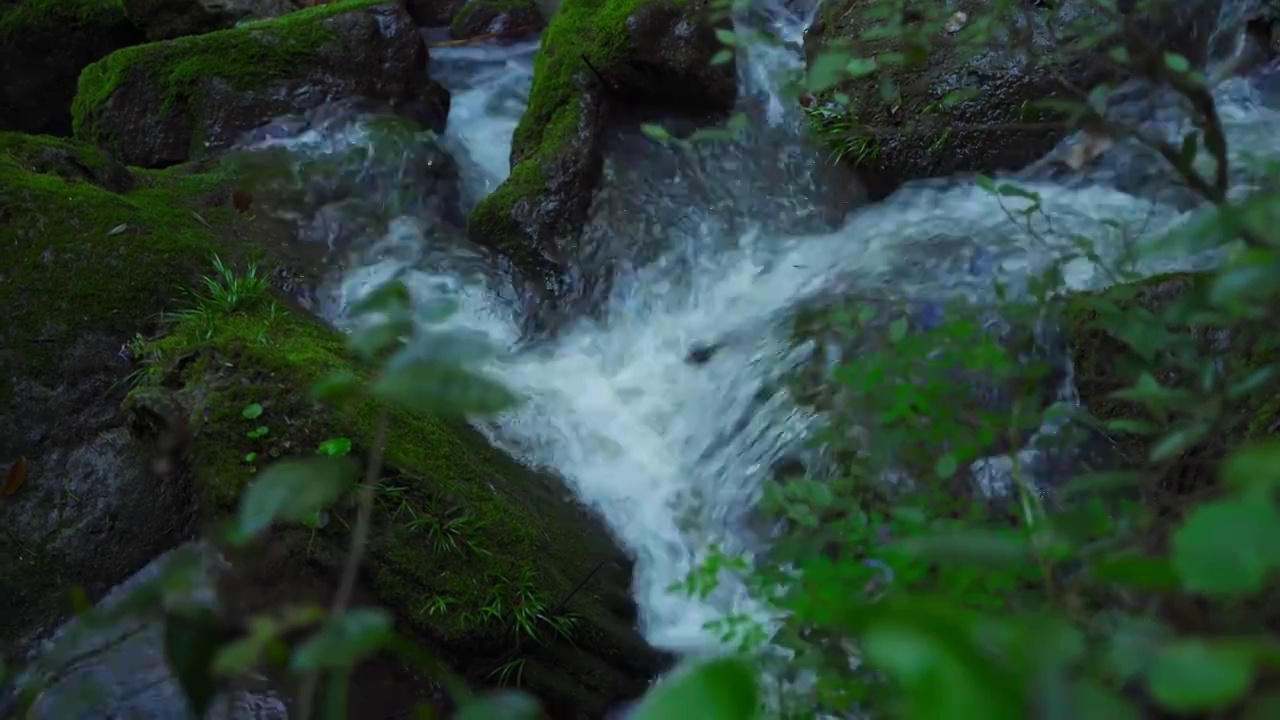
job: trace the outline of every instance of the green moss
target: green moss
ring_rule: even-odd
[[[198,200],[225,182],[220,175],[136,171],[142,183],[128,194],[113,193],[91,183],[40,172],[32,162],[38,150],[49,147],[72,149],[90,164],[108,162],[97,150],[55,139],[0,133],[0,183],[7,191],[0,195],[0,218],[5,218],[7,246],[0,285],[0,303],[7,311],[0,316],[0,334],[28,349],[17,358],[23,368],[55,367],[42,349],[58,347],[55,343],[89,331],[132,335],[146,318],[165,306],[196,276],[216,245],[214,233],[192,214]],[[200,209],[205,222],[215,222],[231,212],[227,209]]]
[[[109,157],[98,148],[81,143],[56,137],[8,132],[2,132],[0,136],[0,159],[7,159],[11,164],[10,169],[21,172],[39,174],[46,173],[45,160],[51,150],[66,154],[93,171],[106,171],[113,162]]]
[[[92,120],[121,85],[135,73],[143,73],[148,81],[160,83],[163,105],[157,112],[164,112],[176,104],[199,105],[210,82],[217,80],[228,83],[233,90],[249,91],[261,88],[273,79],[292,72],[299,65],[313,61],[319,48],[338,37],[323,21],[335,15],[382,3],[387,0],[347,0],[295,12],[276,19],[210,33],[145,44],[120,50],[85,68],[80,77],[78,90],[73,106],[73,127],[77,138],[96,139]]]
[[[637,9],[652,2],[672,2],[681,0],[565,0],[545,31],[536,60],[528,106],[513,136],[513,157],[515,161],[510,178],[475,208],[469,222],[482,237],[515,242],[517,229],[510,213],[517,201],[535,199],[546,190],[546,180],[555,164],[570,150],[569,142],[578,133],[582,120],[584,90],[579,75],[590,72],[583,58],[598,70],[607,74],[615,64],[627,56],[629,42],[626,21]]]
[[[554,608],[610,549],[596,546],[579,507],[564,501],[564,490],[557,481],[524,468],[491,445],[469,425],[391,410],[382,487],[375,512],[365,574],[379,600],[402,617],[421,639],[444,648],[462,669],[479,682],[515,644],[512,610],[520,600],[519,589],[531,587],[541,608]],[[232,512],[257,463],[245,460],[251,452],[264,459],[311,454],[328,438],[351,438],[356,456],[369,452],[381,407],[368,398],[321,406],[310,397],[309,388],[324,375],[334,370],[365,374],[348,360],[343,336],[319,321],[278,301],[266,301],[219,319],[211,335],[197,322],[181,322],[149,347],[169,372],[155,378],[156,386],[179,387],[196,402],[197,431],[189,454],[207,521],[216,524]],[[550,638],[522,651],[529,666],[546,675],[540,689],[574,705],[598,691],[607,698],[628,681],[593,658],[629,652],[643,658],[646,648],[626,645],[630,629],[618,626],[599,601],[584,591],[566,608],[584,618],[584,634],[575,638],[582,647]],[[324,529],[282,528],[296,559],[338,571],[347,546],[354,511],[344,502]],[[454,547],[434,543],[422,519],[446,519],[468,516]],[[241,413],[252,402],[264,406],[264,413],[250,422]],[[552,658],[566,651],[577,659],[571,668]],[[266,437],[250,438],[246,433],[258,425],[269,428]],[[500,610],[493,616],[482,611],[496,601]],[[156,390],[145,386],[134,391],[135,398]]]
[[[211,338],[198,323],[182,323],[152,347],[169,363],[199,353],[202,361],[187,364],[181,371],[187,384],[203,384],[202,435],[192,455],[208,510],[214,517],[232,509],[255,469],[243,458],[253,451],[264,457],[314,453],[315,447],[332,436],[348,437],[367,449],[380,408],[367,399],[326,409],[308,399],[309,388],[327,373],[337,370],[353,371],[342,335],[307,315],[270,303],[220,319]],[[384,600],[413,617],[434,596],[451,598],[459,608],[478,610],[498,578],[517,578],[546,548],[547,534],[505,490],[516,474],[529,474],[493,449],[468,425],[414,417],[398,410],[392,412],[385,462],[395,470],[393,484],[408,487],[403,497],[416,514],[429,508],[464,508],[476,518],[474,543],[485,552],[432,553],[424,535],[415,543],[406,530],[387,521],[380,529],[386,535],[375,560],[374,585]],[[447,638],[477,630],[463,625],[463,614],[453,612],[432,629]],[[267,411],[251,423],[241,417],[244,406],[260,402]],[[246,437],[244,432],[260,424],[272,430],[262,441]],[[382,513],[384,522],[395,512],[395,502]]]
[[[120,0],[2,0],[0,4],[0,41],[6,41],[20,34],[56,29],[62,34],[82,28],[90,28],[106,26],[124,19],[125,13]]]

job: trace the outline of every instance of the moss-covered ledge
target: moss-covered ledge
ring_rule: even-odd
[[[441,131],[448,106],[447,93],[426,76],[427,48],[402,5],[388,0],[342,0],[239,27],[130,47],[114,53],[86,68],[80,77],[73,107],[74,136],[104,147],[127,163],[157,168],[224,151],[244,133],[280,115],[301,112],[335,100],[364,100],[384,103],[408,117]]]
[[[366,577],[377,598],[397,613],[404,629],[437,649],[443,657],[477,683],[513,682],[517,676],[552,707],[554,716],[600,716],[609,705],[641,694],[659,660],[629,624],[626,563],[608,534],[556,479],[523,468],[466,424],[421,418],[392,409],[385,458],[388,467],[380,486]],[[203,319],[182,322],[147,347],[150,382],[133,391],[131,407],[172,407],[174,398],[189,406],[195,425],[188,457],[206,521],[216,522],[229,514],[259,465],[277,457],[314,454],[328,439],[349,439],[355,455],[367,454],[379,409],[370,398],[325,406],[312,399],[309,388],[326,373],[337,370],[363,373],[347,360],[343,335],[276,299],[220,317],[211,326]],[[353,512],[344,504],[318,529],[280,528],[295,561],[339,571],[348,543]],[[261,405],[262,415],[246,420],[244,409]]]

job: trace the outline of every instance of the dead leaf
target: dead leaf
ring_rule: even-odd
[[[968,19],[967,13],[963,11],[957,11],[948,20],[944,27],[945,31],[949,34],[954,34],[964,27]]]
[[[194,218],[203,225],[208,228],[212,229],[212,226],[196,211],[192,210],[191,213]]]
[[[28,471],[29,464],[25,457],[18,457],[10,466],[6,474],[4,485],[0,490],[0,498],[7,498],[15,494],[22,485],[26,478]]]
[[[242,189],[235,189],[231,196],[232,205],[237,212],[244,213],[251,207],[253,200],[252,194]]]
[[[1078,170],[1105,152],[1113,143],[1112,139],[1107,135],[1085,132],[1082,139],[1071,148],[1065,161],[1070,168]]]
[[[110,230],[107,234],[109,236],[113,236],[118,235],[124,232],[128,229],[128,224],[119,224]]]

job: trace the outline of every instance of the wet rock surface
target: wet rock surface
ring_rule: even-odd
[[[366,100],[384,104],[399,114],[442,132],[448,111],[448,92],[428,78],[426,46],[404,9],[395,3],[370,3],[357,0],[296,12],[275,20],[204,35],[192,36],[126,49],[87,69],[76,102],[76,134],[109,150],[127,164],[159,168],[215,154],[232,146],[244,133],[282,115],[302,112],[341,100]]]
[[[824,6],[805,38],[805,53],[811,64],[821,52],[837,52],[864,58],[890,52],[920,55],[914,61],[886,66],[896,89],[890,101],[882,97],[877,74],[841,83],[834,90],[848,93],[848,106],[828,105],[829,97],[818,98],[815,121],[832,144],[863,176],[873,197],[882,199],[907,180],[972,172],[1017,171],[1046,153],[1071,130],[1051,112],[1027,105],[1051,98],[1081,101],[1075,90],[1087,91],[1101,82],[1118,78],[1116,69],[1104,62],[1100,53],[1061,55],[1067,38],[1100,33],[1117,41],[1130,32],[1159,47],[1182,53],[1196,63],[1204,62],[1221,3],[1161,3],[1120,25],[1096,16],[1086,0],[1018,7],[1006,17],[988,18],[994,10],[977,0],[908,11],[892,39],[860,41],[862,34],[885,23],[884,18],[872,19],[872,0],[846,0]],[[979,17],[994,21],[994,29],[977,30]]]

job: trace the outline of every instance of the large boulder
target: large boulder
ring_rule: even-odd
[[[4,79],[0,84],[0,132],[9,130],[65,136],[70,135],[72,127],[71,106],[77,79],[85,67],[119,49],[144,42],[144,35],[129,21],[117,0],[0,0],[0,74]]]
[[[427,48],[404,9],[394,1],[350,0],[297,12],[272,20],[208,34],[180,38],[131,48],[113,54],[84,70],[74,105],[75,136],[96,143],[132,166],[163,167],[222,152],[248,131],[278,116],[303,111],[340,100],[357,99],[383,104],[395,112],[441,132],[448,112],[448,93],[427,76]]]
[[[729,21],[715,14],[710,3],[700,1],[636,0],[602,3],[597,0],[566,0],[547,27],[536,63],[529,104],[513,137],[511,177],[476,207],[469,218],[468,231],[473,240],[504,255],[538,285],[554,287],[561,282],[590,207],[601,173],[606,131],[619,108],[669,106],[687,113],[713,114],[731,109],[737,96],[735,63],[711,64],[712,57],[722,48],[715,31]]]
[[[127,15],[146,35],[147,39],[154,41],[212,32],[232,27],[243,21],[277,17],[297,10],[302,6],[314,4],[303,0],[212,0],[122,0]]]
[[[23,459],[26,480],[0,503],[0,522],[12,531],[0,539],[0,592],[6,599],[0,644],[23,649],[68,612],[67,591],[82,586],[92,600],[198,528],[220,526],[261,463],[275,457],[314,454],[327,439],[347,438],[356,456],[368,453],[378,408],[365,401],[318,405],[309,389],[329,371],[363,372],[347,358],[345,337],[274,290],[222,312],[195,312],[156,326],[156,313],[190,309],[187,289],[198,285],[215,251],[241,275],[250,258],[291,269],[310,262],[309,248],[288,248],[293,231],[258,212],[237,212],[240,181],[220,162],[206,168],[134,169],[134,189],[119,195],[80,177],[64,177],[42,159],[49,145],[79,155],[83,164],[106,175],[108,162],[86,145],[2,134],[0,216],[14,238],[0,280],[0,382],[0,459]],[[443,658],[477,685],[515,679],[542,697],[554,717],[600,717],[614,702],[638,696],[666,662],[639,636],[630,590],[630,562],[595,516],[575,501],[557,478],[522,467],[466,423],[393,413],[360,598],[394,611],[401,631],[440,651]],[[228,558],[247,583],[229,595],[247,603],[246,613],[288,601],[326,602],[332,595],[350,539],[351,506],[343,502],[321,528],[281,527],[248,552]],[[370,673],[362,708],[379,701],[378,685],[399,669],[387,664]],[[520,636],[518,609],[560,620],[536,627],[537,637]],[[267,434],[249,433],[243,410],[259,404]],[[404,686],[431,690],[418,679]],[[424,699],[408,692],[406,704]]]
[[[901,19],[903,28],[886,33],[882,28],[897,20],[886,15],[883,0],[840,0],[826,4],[805,37],[805,52],[812,69],[820,54],[881,58],[880,69],[872,75],[842,82],[807,100],[817,133],[863,175],[873,196],[883,197],[907,180],[960,173],[1017,170],[1050,150],[1071,128],[1055,115],[1030,104],[1052,98],[1084,101],[1077,93],[1119,76],[1097,50],[1071,52],[1065,37],[1105,38],[1098,48],[1120,41],[1126,32],[1142,32],[1144,41],[1163,51],[1179,52],[1197,63],[1204,61],[1222,2],[1183,3],[1176,0],[1144,0],[1122,26],[1096,16],[1092,0],[1023,4],[1002,15],[984,0],[914,5]]]

